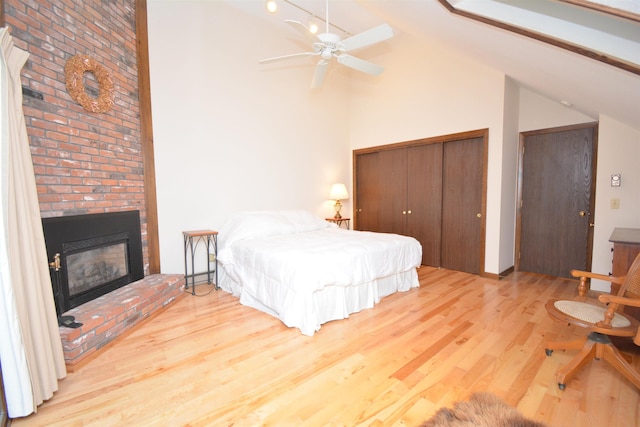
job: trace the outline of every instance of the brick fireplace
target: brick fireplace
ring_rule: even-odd
[[[137,43],[137,2],[133,0],[114,2],[85,2],[78,0],[63,2],[26,2],[19,0],[4,0],[4,17],[17,47],[30,53],[21,73],[23,92],[23,107],[35,173],[41,216],[45,218],[134,210],[139,210],[144,274],[149,274],[149,213],[155,211],[155,199],[147,196],[154,192],[153,175],[148,176],[143,135],[142,104],[147,101],[141,98]],[[88,55],[111,74],[115,93],[115,102],[112,109],[103,113],[88,112],[71,98],[65,87],[65,66],[68,60],[78,54]],[[85,72],[83,82],[88,96],[97,96],[99,89],[94,73]]]
[[[185,279],[180,275],[144,275],[141,242],[140,216],[137,210],[45,218],[42,222],[50,267],[54,297],[59,323],[65,361],[69,370],[74,370],[76,366],[141,321],[157,312],[182,294]]]
[[[70,309],[92,300],[144,277],[141,241],[141,232],[139,210],[46,218],[42,220],[48,258],[51,262],[52,282],[57,313],[61,314]]]
[[[184,276],[176,275],[154,274],[127,285],[63,313],[67,316],[73,316],[74,321],[83,324],[78,328],[60,327],[60,333],[65,361],[68,371],[73,372],[79,367],[116,338],[129,331],[137,324],[157,313],[178,298],[184,295]]]
[[[65,306],[63,314],[71,313],[83,327],[60,329],[67,365],[75,364],[105,345],[118,335],[180,295],[183,283],[182,276],[154,274],[160,271],[158,245],[152,134],[146,43],[146,2],[132,0],[92,2],[73,0],[62,2],[25,2],[21,0],[3,0],[2,4],[4,24],[8,26],[17,47],[30,53],[21,75],[24,113],[36,180],[41,215],[43,219],[135,210],[139,212],[143,278],[96,298],[80,302],[75,307]],[[103,113],[88,112],[71,98],[65,87],[65,63],[77,54],[88,55],[111,74],[115,95],[114,107]],[[96,97],[100,91],[94,73],[85,72],[83,80],[87,95]],[[115,271],[122,267],[122,262],[116,261],[108,269]],[[78,293],[84,295],[87,282],[83,282]]]

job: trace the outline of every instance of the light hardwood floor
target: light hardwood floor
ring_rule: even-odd
[[[527,416],[552,426],[635,426],[640,418],[640,391],[603,362],[592,362],[560,392],[555,383],[554,372],[574,354],[557,351],[549,358],[544,354],[544,339],[569,339],[584,331],[550,321],[543,306],[551,296],[573,295],[578,282],[517,272],[499,281],[463,273],[424,267],[419,270],[421,288],[385,297],[376,307],[327,324],[313,337],[304,336],[267,315],[239,304],[237,299],[221,290],[202,297],[185,296],[108,347],[86,365],[60,382],[60,389],[31,416],[13,421],[14,426],[40,425],[165,426],[416,426],[440,408],[466,398],[476,391],[491,391]],[[206,285],[198,287],[198,292],[207,292]],[[637,355],[634,362],[640,368]]]

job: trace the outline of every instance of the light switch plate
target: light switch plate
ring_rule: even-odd
[[[619,209],[620,207],[620,199],[618,198],[612,198],[610,201],[610,208],[613,209]]]

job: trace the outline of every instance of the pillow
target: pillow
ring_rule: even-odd
[[[330,223],[315,215],[307,211],[301,210],[287,210],[283,211],[254,211],[240,212],[229,219],[222,227],[219,231],[219,250],[229,247],[235,242],[248,239],[265,237],[284,234],[291,234],[321,229],[330,227]]]

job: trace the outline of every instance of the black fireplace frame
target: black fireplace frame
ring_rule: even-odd
[[[140,214],[138,210],[42,218],[48,260],[55,265],[54,258],[59,254],[59,269],[50,268],[53,289],[57,312],[58,316],[71,309],[144,277],[144,271],[141,234]],[[68,250],[76,243],[94,239],[103,240],[108,244],[113,243],[114,239],[109,236],[117,236],[117,243],[126,243],[128,256],[128,272],[124,276],[70,297],[69,293],[66,256],[77,252]]]

